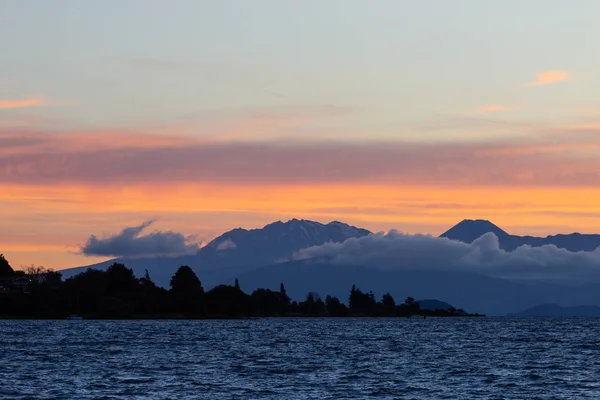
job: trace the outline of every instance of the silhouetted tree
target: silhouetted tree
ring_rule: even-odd
[[[239,282],[239,281],[236,277],[235,281],[234,286],[237,290],[241,290]]]
[[[107,286],[105,295],[118,298],[126,303],[133,303],[139,287],[139,281],[135,276],[133,270],[128,268],[123,263],[114,263],[106,270]]]
[[[287,307],[286,299],[284,299],[280,292],[275,292],[271,290],[258,288],[250,296],[252,305],[253,315],[260,316],[270,316],[283,315]]]
[[[280,313],[283,314],[290,309],[291,304],[291,300],[289,296],[288,296],[284,285],[283,282],[280,284],[280,288],[279,293],[281,297],[281,309]]]
[[[373,292],[364,293],[354,285],[353,285],[351,289],[349,303],[349,307],[351,312],[355,314],[359,314],[372,315],[376,312],[377,307],[377,303],[374,296]]]
[[[10,265],[8,261],[4,256],[3,254],[0,254],[0,277],[9,277],[14,275],[14,271],[12,267]]]
[[[107,286],[107,272],[89,268],[87,270],[70,278],[65,281],[61,291],[61,303],[65,305],[65,311],[69,313],[96,313],[98,310],[98,305],[101,298],[105,295]]]
[[[251,313],[251,305],[250,296],[234,286],[224,285],[219,285],[206,293],[205,298],[206,311],[209,316],[226,316],[230,317],[249,316]]]
[[[300,314],[300,310],[299,303],[296,301],[291,301],[288,309],[288,313],[292,315],[298,315]]]
[[[381,310],[381,314],[385,316],[391,316],[394,314],[396,306],[395,301],[390,293],[387,293],[383,295],[381,300],[379,304]]]
[[[350,292],[348,304],[351,310],[356,308],[358,306],[355,303],[357,299],[356,297],[357,289],[355,285],[353,284]]]
[[[60,314],[61,308],[59,290],[62,285],[62,276],[60,272],[56,272],[51,269],[47,269],[43,267],[31,265],[25,269],[26,276],[30,279],[29,290],[29,314],[33,316],[56,316]]]
[[[279,292],[283,299],[288,303],[291,301],[290,297],[288,296],[283,282],[281,283],[280,284],[280,288]]]
[[[24,271],[26,275],[32,282],[41,283],[45,274],[46,270],[43,266],[37,266],[33,264],[24,269]]]
[[[382,296],[381,304],[383,305],[383,306],[392,308],[396,306],[395,301],[391,295],[392,294],[387,293]]]
[[[140,294],[137,301],[136,310],[143,314],[149,314],[162,313],[168,311],[169,308],[167,292],[164,288],[158,287],[152,280],[147,270],[146,269],[144,277],[139,280],[139,290]]]
[[[307,294],[305,301],[300,303],[299,306],[301,313],[306,316],[318,316],[322,314],[325,310],[325,304],[318,293],[314,292],[311,292]]]
[[[58,287],[62,282],[62,274],[59,272],[52,269],[47,269],[42,266],[31,265],[25,269],[25,275],[30,279],[33,284],[46,284],[54,287]]]
[[[404,311],[406,313],[410,315],[413,314],[419,314],[420,308],[419,303],[415,301],[415,299],[411,297],[407,297],[401,307]]]
[[[204,294],[204,290],[199,279],[189,266],[181,266],[172,277],[170,281],[171,292],[175,304],[175,308],[179,311],[194,313],[201,311],[201,305]]]
[[[342,303],[340,301],[337,297],[328,296],[326,296],[325,305],[326,311],[330,316],[335,317],[343,317],[348,315],[348,308]]]

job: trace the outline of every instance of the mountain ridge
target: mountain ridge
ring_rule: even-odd
[[[105,269],[114,262],[123,262],[138,276],[143,276],[146,269],[158,285],[168,287],[170,278],[177,268],[182,265],[188,265],[198,274],[220,276],[231,273],[238,273],[283,261],[302,248],[321,245],[330,242],[342,242],[347,239],[369,235],[370,231],[337,221],[332,221],[325,224],[319,222],[295,218],[285,222],[278,221],[253,229],[235,228],[224,233],[212,240],[193,255],[187,255],[171,257],[121,258],[113,259],[97,264],[62,270],[63,276],[67,278],[84,271],[88,268]]]

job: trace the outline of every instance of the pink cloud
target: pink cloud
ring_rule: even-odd
[[[511,139],[480,142],[436,143],[393,142],[321,142],[315,141],[223,142],[209,141],[186,137],[123,132],[46,133],[20,132],[0,132],[0,183],[40,185],[66,183],[77,183],[93,185],[112,184],[130,185],[162,183],[218,183],[271,184],[294,183],[377,183],[423,185],[465,185],[600,186],[600,160],[594,156],[600,148],[600,141],[594,131],[557,130],[537,135],[527,141]]]
[[[40,106],[45,104],[45,100],[40,96],[36,96],[25,99],[15,100],[0,100],[0,109],[4,109],[23,108]]]

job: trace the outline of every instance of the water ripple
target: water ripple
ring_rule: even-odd
[[[459,319],[432,318],[425,320],[388,319],[278,319],[223,321],[0,321],[0,399],[186,399],[348,399],[353,398],[402,399],[556,399],[600,398],[600,342],[597,337],[600,326],[600,319],[513,319],[509,318]]]

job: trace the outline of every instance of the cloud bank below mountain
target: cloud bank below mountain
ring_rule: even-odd
[[[363,266],[386,270],[411,269],[458,270],[482,273],[487,275],[512,279],[565,280],[577,282],[600,281],[600,248],[590,252],[573,252],[550,245],[539,247],[522,246],[513,251],[505,251],[500,249],[497,237],[492,233],[487,233],[470,244],[443,238],[437,238],[427,235],[408,235],[393,230],[386,234],[381,233],[348,240],[342,243],[330,243],[300,250],[292,258],[296,260],[304,260],[313,259],[337,265]]]

